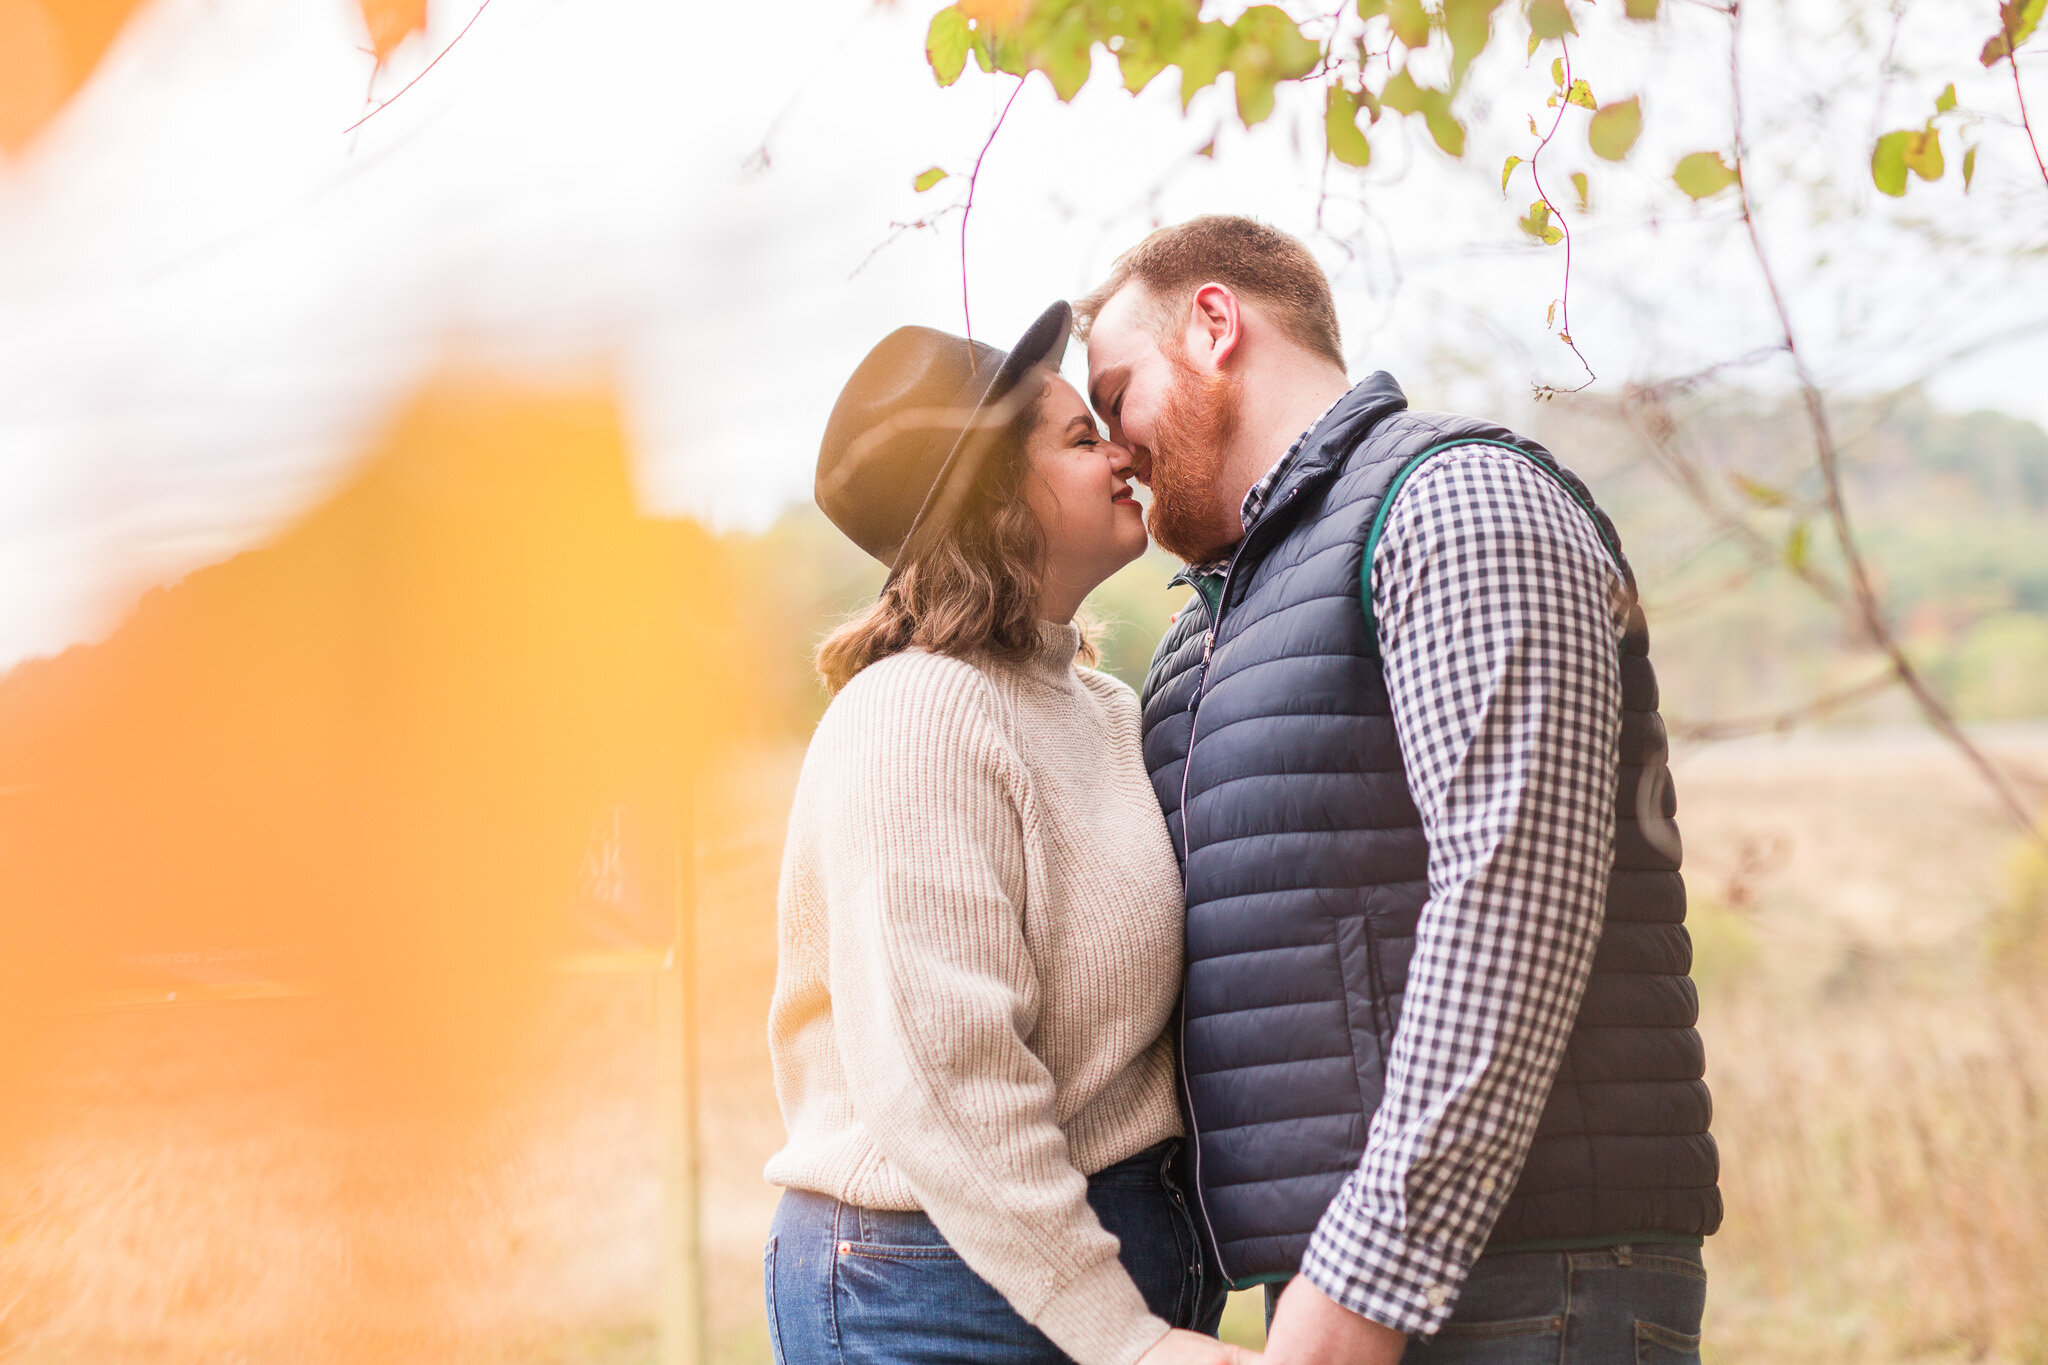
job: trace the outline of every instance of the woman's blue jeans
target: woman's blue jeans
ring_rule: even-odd
[[[865,1209],[813,1193],[789,1190],[777,1207],[763,1259],[768,1323],[776,1365],[1062,1365],[1069,1358],[961,1260],[924,1213]],[[1088,1198],[1101,1222],[1121,1242],[1120,1258],[1153,1312],[1175,1326],[1214,1334],[1227,1292],[1219,1273],[1206,1259],[1189,1209],[1176,1140],[1154,1146],[1089,1178]]]

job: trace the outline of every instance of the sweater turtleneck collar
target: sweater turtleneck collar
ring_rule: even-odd
[[[1040,621],[1038,644],[1027,665],[1031,672],[1053,682],[1064,682],[1071,674],[1079,651],[1081,632],[1073,622]]]

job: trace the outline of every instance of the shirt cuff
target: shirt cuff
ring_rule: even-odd
[[[1079,1274],[1029,1316],[1032,1323],[1080,1365],[1132,1365],[1167,1333],[1170,1324],[1152,1313],[1120,1260],[1112,1255]]]
[[[1360,1316],[1414,1336],[1432,1336],[1452,1313],[1473,1258],[1454,1249],[1421,1243],[1376,1217],[1357,1195],[1355,1175],[1330,1204],[1312,1236],[1300,1272],[1326,1296]]]

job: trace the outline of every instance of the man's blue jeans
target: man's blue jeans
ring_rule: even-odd
[[[776,1365],[1062,1365],[1068,1358],[959,1258],[924,1213],[863,1209],[819,1194],[787,1190],[775,1214],[763,1259],[768,1323]],[[1178,1140],[1158,1145],[1090,1177],[1088,1198],[1105,1228],[1121,1240],[1120,1258],[1153,1311],[1172,1325],[1214,1334],[1227,1293],[1219,1272],[1205,1262],[1180,1175]]]
[[[1433,1338],[1410,1340],[1402,1365],[1697,1365],[1707,1277],[1697,1248],[1662,1243],[1567,1252],[1528,1252],[1484,1256],[1475,1263],[1451,1317]]]

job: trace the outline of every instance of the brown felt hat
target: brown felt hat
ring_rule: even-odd
[[[957,518],[978,474],[1016,412],[1007,400],[1033,365],[1058,364],[1071,331],[1072,311],[1064,300],[1046,309],[1008,352],[930,328],[909,325],[891,333],[872,349],[845,385],[827,422],[817,468],[814,499],[830,520],[853,541],[896,573],[941,537]]]

